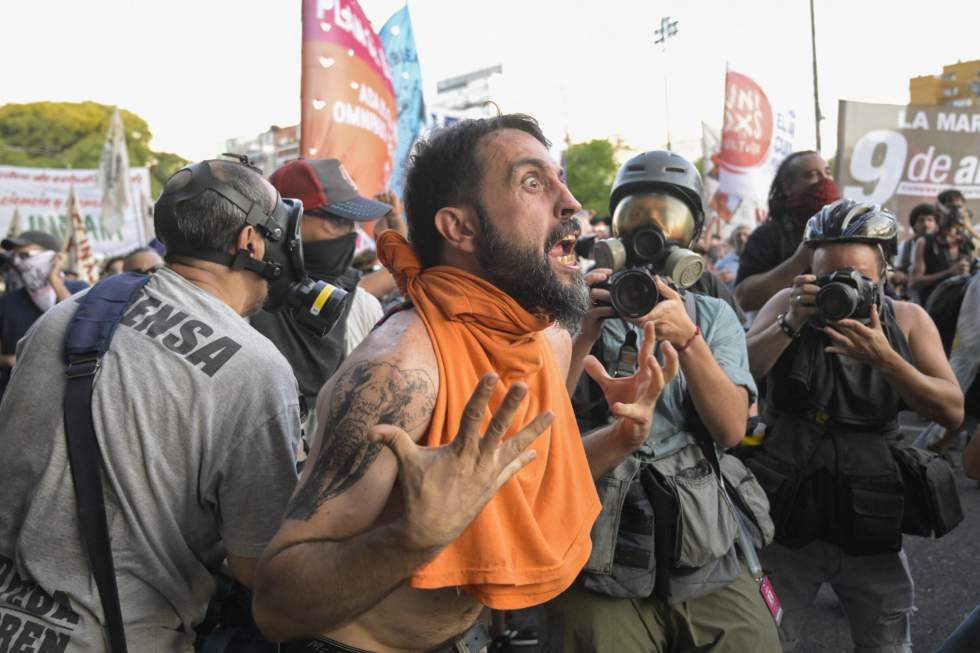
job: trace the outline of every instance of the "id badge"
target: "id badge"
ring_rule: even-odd
[[[770,580],[768,576],[764,576],[760,585],[760,593],[775,622],[777,626],[780,625],[783,614],[783,610]]]

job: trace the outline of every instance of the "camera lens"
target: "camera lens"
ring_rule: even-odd
[[[610,281],[610,294],[613,307],[621,317],[640,317],[646,315],[659,302],[659,293],[652,275],[641,269],[626,269]]]
[[[860,300],[857,290],[843,283],[833,282],[822,287],[815,299],[816,307],[821,317],[827,320],[839,320],[849,317],[857,310]]]

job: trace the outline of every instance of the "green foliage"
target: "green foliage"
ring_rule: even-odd
[[[36,102],[25,104],[7,104],[0,107],[0,164],[24,166],[63,168],[97,168],[114,107],[93,102],[70,103],[60,102]],[[145,120],[127,110],[120,110],[125,129],[129,162],[132,167],[151,166],[151,190],[154,198],[158,195],[163,184],[170,175],[186,163],[185,159],[173,153],[153,151],[149,145],[152,135]]]
[[[619,166],[614,158],[619,146],[608,140],[598,139],[570,145],[563,156],[569,189],[584,208],[595,210],[600,215],[607,214],[612,183]]]

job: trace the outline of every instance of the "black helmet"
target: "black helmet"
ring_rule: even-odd
[[[704,213],[702,199],[702,179],[695,166],[681,156],[669,151],[649,151],[633,157],[620,168],[613,183],[609,206],[611,215],[615,214],[616,207],[624,197],[638,192],[664,190],[674,193],[689,206],[695,219],[694,241],[699,236],[704,222]]]
[[[878,246],[887,262],[897,254],[898,230],[896,218],[892,213],[876,204],[856,202],[848,199],[841,199],[825,206],[808,221],[804,234],[804,243],[812,248],[825,244],[856,242],[862,242]]]

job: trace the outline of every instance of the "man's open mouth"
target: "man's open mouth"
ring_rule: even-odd
[[[556,259],[560,263],[570,266],[577,265],[577,257],[574,250],[578,237],[574,234],[569,234],[557,242],[549,251],[549,256]]]

